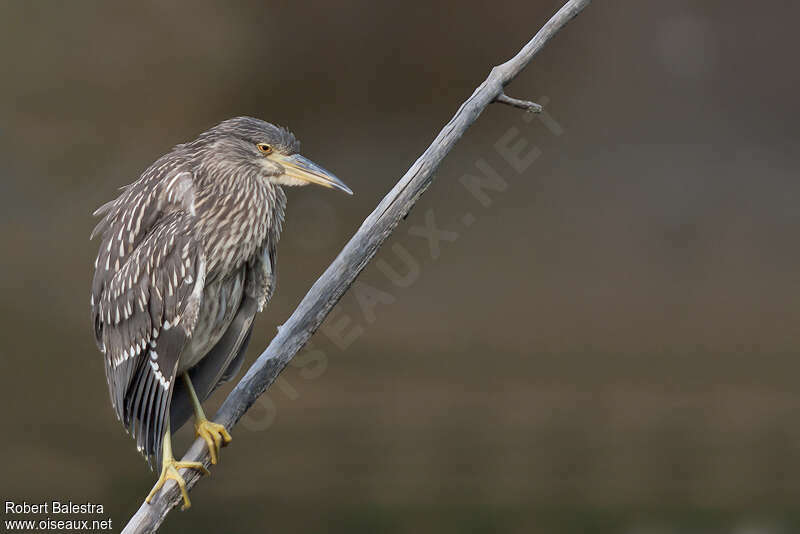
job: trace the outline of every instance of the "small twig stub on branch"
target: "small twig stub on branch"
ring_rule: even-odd
[[[505,104],[531,112],[538,113],[542,111],[542,106],[531,101],[522,100],[510,97],[503,93],[502,93],[496,97],[495,101],[499,103]]]

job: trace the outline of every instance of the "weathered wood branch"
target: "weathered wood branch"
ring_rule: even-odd
[[[513,58],[493,68],[488,77],[461,106],[431,144],[372,212],[333,262],[314,284],[291,316],[226,399],[214,419],[230,430],[273,382],[293,357],[305,344],[358,275],[432,182],[434,173],[443,159],[488,105],[495,101],[533,111],[540,111],[541,107],[532,102],[514,99],[505,95],[504,87],[518,75],[553,36],[589,4],[591,0],[569,0]],[[143,503],[124,529],[125,534],[155,532],[172,508],[182,501],[176,484],[170,480],[150,504]],[[184,461],[200,461],[209,467],[210,459],[204,441],[197,438],[184,457]],[[198,470],[182,470],[188,490],[201,478]]]

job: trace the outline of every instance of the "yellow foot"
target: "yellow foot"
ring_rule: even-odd
[[[191,505],[186,488],[185,480],[177,470],[187,468],[192,468],[200,470],[205,474],[210,474],[209,472],[201,462],[182,462],[174,460],[174,458],[169,458],[164,461],[160,477],[145,500],[148,504],[154,496],[163,486],[168,479],[175,480],[179,486],[182,494],[184,504],[182,510],[188,509]]]
[[[195,424],[196,436],[201,437],[205,440],[209,450],[212,464],[216,465],[219,455],[221,447],[231,442],[232,438],[223,425],[212,422],[207,419],[199,419]]]

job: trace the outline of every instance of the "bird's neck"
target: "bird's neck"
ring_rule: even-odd
[[[201,184],[197,193],[196,205],[199,235],[206,253],[207,271],[209,277],[231,273],[256,254],[267,239],[276,244],[280,235],[285,210],[286,198],[281,188],[254,175],[248,176],[237,176],[217,181],[212,184]]]

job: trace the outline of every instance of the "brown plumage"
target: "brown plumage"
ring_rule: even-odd
[[[94,212],[102,217],[91,237],[101,236],[90,301],[95,340],[104,357],[110,396],[117,416],[136,439],[139,450],[149,459],[161,452],[165,434],[181,427],[193,412],[185,381],[176,379],[186,372],[202,402],[216,387],[239,370],[256,312],[267,303],[275,287],[275,258],[287,201],[281,185],[303,185],[310,182],[350,192],[336,177],[298,154],[299,144],[290,131],[247,116],[227,120],[200,135],[196,140],[178,145],[152,165],[117,197]]]

